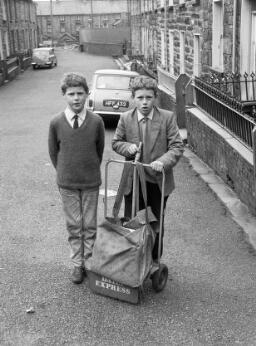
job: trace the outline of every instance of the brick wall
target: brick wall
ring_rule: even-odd
[[[249,208],[252,213],[256,216],[256,185],[254,175],[252,152],[250,156],[245,148],[241,151],[235,149],[235,146],[230,144],[235,142],[235,139],[227,140],[227,138],[231,138],[230,134],[223,135],[224,131],[222,128],[220,131],[214,130],[215,126],[209,126],[209,119],[205,122],[200,119],[192,109],[186,111],[186,121],[188,137],[188,144],[197,155],[207,164],[236,192],[239,197]],[[238,141],[237,147],[239,147],[239,143]]]

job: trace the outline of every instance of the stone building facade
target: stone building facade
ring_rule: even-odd
[[[1,0],[0,3],[0,58],[1,60],[5,59],[10,56],[15,56],[15,55],[31,49],[37,46],[37,32],[36,11],[36,7],[35,3],[31,0]]]
[[[255,71],[256,60],[255,55],[256,29],[256,2],[251,0],[135,0],[130,0],[131,5],[132,55],[143,55],[145,64],[149,65],[153,63],[154,67],[158,74],[159,82],[163,81],[164,86],[174,92],[174,85],[179,75],[184,73],[190,76],[197,76],[210,71],[223,72],[250,72]]]
[[[14,78],[23,70],[30,66],[32,49],[38,46],[38,34],[36,16],[36,4],[31,0],[0,0],[0,85]]]
[[[38,22],[41,40],[53,40],[55,44],[75,43],[79,43],[79,33],[81,28],[91,28],[96,29],[123,26],[128,24],[128,16],[127,1],[110,0],[95,0],[91,1],[79,0],[58,0],[52,2],[52,8],[50,1],[37,1],[38,8],[37,13]]]
[[[187,129],[187,142],[191,149],[206,163],[233,189],[254,215],[256,215],[256,139],[256,77],[256,0],[131,0],[132,55],[142,55],[146,72],[151,64],[159,84],[159,102],[161,107],[176,111],[178,125]]]

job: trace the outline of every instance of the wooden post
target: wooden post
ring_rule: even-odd
[[[255,181],[256,183],[256,126],[255,126],[252,131],[252,135],[253,147],[253,157],[254,171],[254,175]]]

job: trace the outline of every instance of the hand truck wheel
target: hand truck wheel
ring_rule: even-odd
[[[153,289],[157,292],[159,292],[163,290],[167,282],[168,274],[168,267],[164,264],[160,264],[159,267],[159,269],[155,271],[152,275],[151,280],[152,278],[152,285]]]

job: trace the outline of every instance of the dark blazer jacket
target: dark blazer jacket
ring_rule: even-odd
[[[172,112],[154,107],[153,118],[151,124],[151,139],[150,150],[151,162],[157,160],[163,162],[166,177],[164,193],[165,197],[173,191],[174,187],[173,167],[175,166],[182,155],[184,148],[182,138],[181,138],[174,113]],[[115,134],[112,140],[112,147],[114,151],[123,156],[128,160],[135,158],[131,156],[128,151],[129,146],[133,143],[139,145],[140,140],[139,127],[136,108],[135,108],[122,114],[118,123]],[[132,188],[132,173],[128,179],[125,194],[130,193]],[[158,172],[154,172],[155,179],[160,188],[162,183],[162,174]]]

